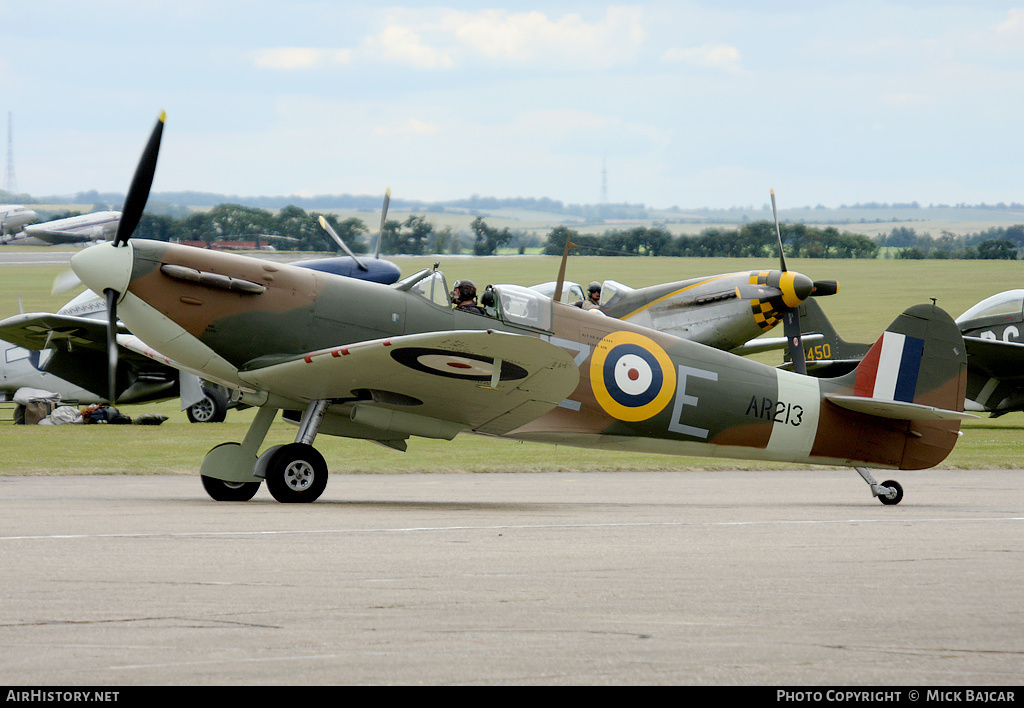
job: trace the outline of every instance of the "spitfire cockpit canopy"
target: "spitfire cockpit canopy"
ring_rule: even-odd
[[[600,305],[603,307],[612,304],[626,293],[634,291],[634,289],[613,280],[606,280],[603,282],[600,299]]]
[[[563,284],[561,302],[572,305],[582,302],[586,299],[583,288],[579,284],[565,280]],[[555,280],[537,285],[531,286],[530,289],[540,293],[553,300],[556,284]]]
[[[489,315],[493,315],[505,322],[514,325],[547,332],[552,330],[552,299],[533,289],[516,285],[502,284],[487,286],[487,290],[494,293],[493,303],[482,303]],[[440,270],[424,269],[396,283],[390,287],[418,295],[438,305],[450,307],[450,292],[443,274]]]
[[[1002,292],[985,299],[970,308],[955,320],[959,325],[972,321],[982,319],[1004,317],[1012,315],[1021,316],[1024,311],[1024,289],[1016,289]]]
[[[418,295],[438,305],[450,306],[450,295],[444,275],[441,271],[430,269],[424,269],[390,286],[399,290],[404,290]]]
[[[498,317],[507,323],[528,328],[550,332],[552,328],[552,300],[533,289],[515,285],[503,284],[492,286],[496,296],[497,311]]]

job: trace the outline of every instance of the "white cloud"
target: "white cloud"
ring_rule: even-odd
[[[491,59],[515,65],[530,64],[552,60],[578,67],[608,66],[633,56],[643,43],[645,36],[641,21],[641,11],[636,8],[609,7],[604,18],[589,24],[579,14],[566,14],[555,21],[539,11],[511,14],[501,10],[488,10],[472,13],[461,12],[448,14],[446,23],[457,40],[473,51]]]
[[[450,69],[457,65],[468,67],[482,58],[492,63],[506,66],[583,69],[608,67],[634,58],[645,39],[640,9],[611,7],[599,21],[588,22],[577,14],[566,14],[555,20],[539,10],[513,14],[505,10],[393,12],[386,28],[366,40],[363,49],[386,60],[424,69]]]
[[[735,73],[741,71],[741,59],[739,50],[735,47],[727,45],[704,45],[694,48],[671,48],[662,55],[662,60],[669,63],[680,63]]]
[[[352,51],[344,49],[337,50],[297,47],[284,47],[259,50],[253,54],[253,62],[257,67],[281,70],[301,70],[319,68],[325,66],[352,63]]]
[[[383,59],[422,69],[450,69],[455,64],[449,51],[432,47],[423,42],[416,28],[392,23],[379,34],[368,39],[365,46],[369,51],[379,53]]]
[[[438,133],[438,128],[436,124],[424,122],[414,118],[407,118],[405,120],[385,126],[377,126],[372,130],[372,134],[377,137],[390,138],[400,138],[421,137],[427,135],[432,135]]]
[[[1003,34],[1020,34],[1024,33],[1024,9],[1015,8],[1009,10],[1007,19],[995,26],[996,32]]]

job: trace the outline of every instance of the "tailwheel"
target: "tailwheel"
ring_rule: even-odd
[[[216,501],[249,501],[259,491],[260,482],[231,482],[203,475],[201,479],[204,488],[210,497]]]
[[[903,490],[901,485],[897,482],[893,480],[884,481],[881,486],[890,489],[890,494],[881,493],[878,496],[879,501],[885,505],[896,505],[903,499]]]
[[[903,490],[901,485],[897,482],[893,480],[889,480],[879,485],[867,467],[855,467],[855,469],[865,482],[870,486],[873,496],[877,497],[882,504],[887,505],[896,505],[903,499]]]
[[[292,443],[281,447],[273,452],[266,463],[266,476],[267,488],[277,501],[285,503],[299,503],[315,501],[323,492],[327,484],[328,474],[326,462],[320,453],[310,445],[303,443]]]

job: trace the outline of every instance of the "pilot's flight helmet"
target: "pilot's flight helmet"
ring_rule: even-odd
[[[495,292],[492,285],[488,285],[480,297],[480,304],[485,307],[495,307]]]
[[[600,282],[596,281],[592,281],[588,287],[588,294],[592,296],[595,292],[600,293],[602,287]]]
[[[456,281],[453,287],[451,295],[452,303],[455,304],[475,299],[477,293],[475,285],[471,280],[464,279]]]

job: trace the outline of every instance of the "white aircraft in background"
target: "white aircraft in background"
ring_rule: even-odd
[[[107,309],[105,299],[86,289],[55,313],[22,314],[8,319],[19,322],[11,328],[9,336],[0,340],[0,400],[11,400],[18,388],[27,387],[59,394],[62,401],[72,401],[76,404],[109,403],[102,392],[107,388],[108,356],[103,350],[106,346]],[[222,422],[230,405],[228,392],[222,387],[201,382],[196,376],[183,373],[124,347],[121,355],[126,360],[118,365],[118,403],[139,403],[164,400],[178,396],[191,422]],[[125,329],[116,337],[132,339]]]
[[[23,236],[35,238],[49,245],[59,244],[84,243],[112,239],[121,218],[121,211],[99,211],[26,226],[23,229]]]
[[[36,212],[21,205],[0,205],[0,241],[6,241],[8,236],[14,235],[21,231],[25,225],[37,218]]]

